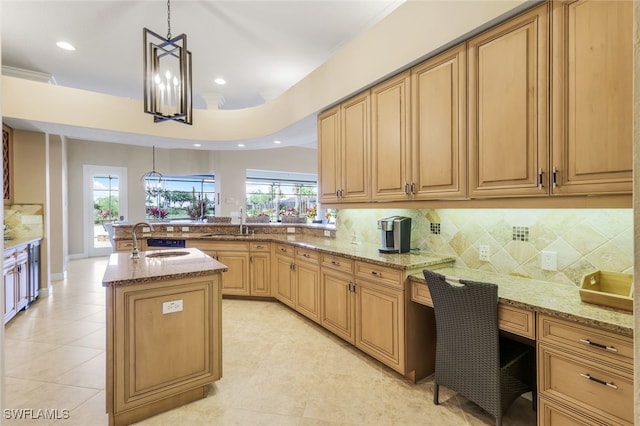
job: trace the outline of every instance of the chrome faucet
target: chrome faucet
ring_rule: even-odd
[[[146,222],[139,222],[135,224],[134,224],[132,228],[133,247],[132,252],[130,258],[133,259],[139,259],[139,250],[137,244],[137,237],[136,235],[137,227],[142,225],[143,226],[147,226],[149,227],[151,231],[153,231],[153,227],[150,223]]]

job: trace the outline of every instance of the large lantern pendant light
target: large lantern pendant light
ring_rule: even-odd
[[[170,0],[167,0],[167,18],[168,30],[166,38],[161,36],[146,28],[143,29],[144,66],[144,112],[154,115],[154,122],[160,122],[172,120],[192,125],[192,77],[191,54],[187,49],[187,35],[183,34],[173,38],[171,34],[170,11]]]

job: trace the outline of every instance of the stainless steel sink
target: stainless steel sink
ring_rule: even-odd
[[[145,257],[152,258],[159,258],[174,257],[187,255],[190,253],[187,251],[160,251],[152,253],[146,255]]]

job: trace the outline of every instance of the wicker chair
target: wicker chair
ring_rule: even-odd
[[[434,404],[439,404],[439,386],[443,385],[457,392],[473,402],[495,417],[497,426],[501,426],[503,415],[512,403],[525,392],[533,391],[533,406],[535,410],[535,355],[534,348],[524,344],[500,337],[498,326],[498,293],[496,284],[461,280],[459,286],[449,284],[443,275],[425,269],[423,272],[432,297],[435,314],[437,335],[434,392]]]

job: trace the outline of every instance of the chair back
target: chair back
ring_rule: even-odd
[[[445,276],[425,269],[424,276],[432,297],[436,323],[437,340],[436,345],[436,363],[435,378],[436,382],[454,390],[487,409],[486,405],[495,405],[495,394],[500,395],[500,350],[498,320],[498,289],[497,284],[460,280],[460,285],[453,285],[447,282]]]

